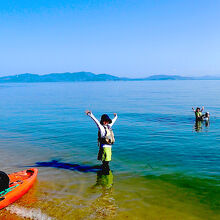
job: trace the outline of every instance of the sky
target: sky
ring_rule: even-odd
[[[0,76],[28,73],[40,74],[70,72],[87,71],[98,74],[105,73],[125,77],[143,77],[155,74],[163,74],[189,76],[214,75],[220,75],[220,0],[214,0],[61,0],[0,0]]]

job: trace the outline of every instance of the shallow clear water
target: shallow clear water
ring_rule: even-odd
[[[12,208],[1,211],[1,216],[12,216],[16,218],[24,218],[29,209],[34,209],[39,217],[39,210],[47,216],[58,219],[95,219],[100,218],[135,219],[143,219],[147,217],[151,219],[216,219],[220,217],[219,209],[220,145],[219,141],[220,111],[220,81],[147,81],[143,82],[103,82],[57,83],[13,84],[0,84],[0,151],[2,158],[0,162],[0,169],[9,173],[23,169],[27,166],[34,166],[39,162],[50,162],[55,159],[60,163],[77,164],[81,167],[97,165],[97,128],[93,121],[83,112],[87,109],[91,109],[98,119],[104,112],[113,117],[114,112],[118,112],[118,119],[114,126],[116,142],[113,148],[113,159],[111,163],[112,176],[101,176],[93,172],[88,172],[72,169],[68,170],[50,166],[39,167],[39,173],[38,180],[31,192],[26,195],[16,203],[24,215],[19,217],[18,212],[13,213]],[[190,108],[204,105],[211,114],[210,123],[195,124],[194,114]]]

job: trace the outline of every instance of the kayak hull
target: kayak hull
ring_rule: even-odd
[[[8,175],[10,180],[10,184],[8,189],[4,193],[0,195],[0,209],[2,209],[6,207],[20,198],[26,193],[27,193],[34,183],[37,177],[38,169],[34,168],[32,168],[30,169],[14,173]]]

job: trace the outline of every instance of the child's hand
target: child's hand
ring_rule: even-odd
[[[92,111],[87,110],[85,112],[87,115],[92,113],[90,112]]]
[[[117,113],[114,113],[114,116],[117,116]]]

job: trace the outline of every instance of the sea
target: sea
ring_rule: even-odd
[[[0,219],[58,219],[65,220],[72,219],[138,219],[161,220],[216,220],[220,218],[220,80],[186,80],[172,81],[117,81],[95,82],[65,82],[43,83],[0,83],[0,169],[8,174],[33,167],[39,168],[38,178],[31,190],[19,200],[6,208],[0,211]],[[112,148],[112,160],[110,164],[111,171],[107,174],[100,171],[100,163],[97,159],[98,148],[97,141],[98,129],[93,120],[85,114],[85,110],[90,110],[99,120],[102,114],[108,114],[112,119],[114,113],[118,113],[118,118],[113,127],[116,141]],[[195,116],[192,107],[196,108],[204,106],[204,112],[210,112],[210,120],[205,122],[195,122]]]

